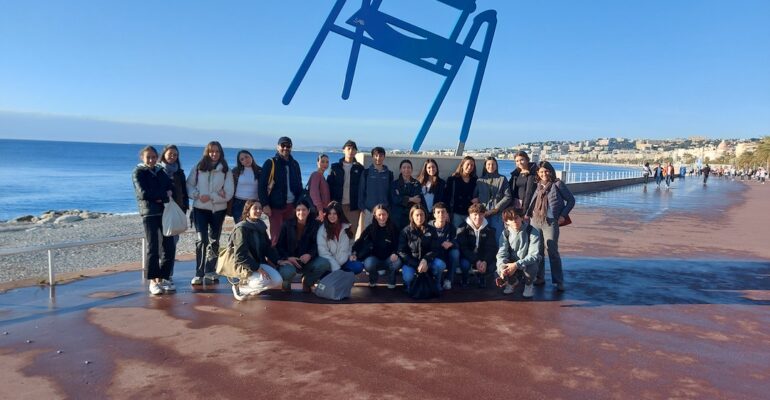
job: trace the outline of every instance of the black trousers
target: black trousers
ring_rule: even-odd
[[[143,222],[147,244],[145,255],[145,264],[147,268],[147,279],[169,279],[173,271],[176,246],[174,237],[165,237],[162,233],[162,218],[159,214],[158,216],[147,216],[143,218]]]

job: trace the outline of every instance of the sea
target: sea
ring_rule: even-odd
[[[145,145],[127,144],[0,139],[2,154],[0,160],[0,222],[24,215],[38,215],[49,210],[69,210],[73,209],[124,214],[138,213],[132,182],[132,171],[139,162],[138,152]],[[179,145],[180,157],[184,170],[188,173],[201,157],[204,146]],[[300,165],[304,183],[316,168],[317,152],[293,151],[293,155]],[[575,164],[571,165],[571,172],[627,171],[639,169],[634,167],[611,166],[599,164]],[[275,150],[261,149],[248,149],[260,164],[275,154]],[[512,160],[499,160],[500,174],[508,174],[516,167]],[[241,149],[225,148],[225,155],[229,165],[234,166],[236,154]],[[327,152],[333,162],[342,157],[341,153]],[[556,169],[563,169],[563,163],[555,162]],[[160,152],[163,144],[155,146]]]

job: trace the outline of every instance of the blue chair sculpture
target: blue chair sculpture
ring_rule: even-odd
[[[443,76],[445,79],[412,146],[412,152],[418,152],[444,100],[459,69],[466,57],[477,60],[478,64],[461,131],[456,155],[462,154],[468,136],[491,46],[496,26],[496,11],[488,10],[480,13],[474,17],[471,27],[462,43],[456,42],[469,17],[476,9],[475,0],[437,0],[462,12],[449,37],[443,37],[379,11],[382,0],[362,0],[362,7],[345,22],[355,30],[334,24],[347,0],[337,0],[284,95],[282,102],[286,105],[290,103],[329,32],[333,32],[353,40],[342,93],[343,100],[349,98],[361,44],[365,45]],[[481,50],[472,49],[472,45],[483,23],[487,23],[485,36]],[[412,36],[403,35],[399,30],[408,31]]]

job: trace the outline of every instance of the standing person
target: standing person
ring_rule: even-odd
[[[427,219],[425,211],[420,204],[414,204],[409,212],[409,224],[400,233],[398,253],[402,261],[402,276],[406,289],[408,290],[417,273],[424,273],[428,272],[433,276],[437,290],[441,291],[441,278],[446,265],[442,260],[436,257],[437,252],[440,245],[434,228],[426,223]]]
[[[539,231],[531,226],[524,218],[524,213],[521,209],[507,208],[502,214],[506,229],[501,237],[500,244],[496,257],[497,264],[498,286],[501,282],[504,286],[503,293],[511,294],[521,279],[525,284],[523,298],[532,298],[534,293],[534,283],[542,256],[540,252],[541,242]]]
[[[483,204],[487,210],[485,216],[490,226],[495,229],[495,233],[498,235],[502,234],[503,228],[503,222],[501,217],[501,213],[511,202],[511,197],[510,186],[507,178],[498,173],[498,161],[493,157],[487,157],[485,161],[485,167],[481,177],[477,181],[476,187],[474,191],[472,202]]]
[[[308,186],[309,193],[317,214],[318,221],[323,221],[324,216],[323,212],[324,208],[328,205],[331,200],[329,186],[324,176],[325,171],[329,168],[329,157],[325,154],[320,154],[317,158],[317,170],[312,173],[309,179]]]
[[[386,157],[384,148],[380,147],[374,147],[371,151],[372,163],[362,174],[359,186],[358,203],[358,207],[362,212],[363,218],[362,228],[365,228],[372,220],[372,215],[373,209],[376,205],[381,204],[388,208],[391,204],[390,199],[394,178],[393,174],[384,163]]]
[[[686,175],[687,171],[687,169],[685,165],[681,165],[679,169],[679,173],[680,179],[684,179]]]
[[[268,215],[270,224],[270,235],[273,246],[277,243],[280,230],[284,220],[292,218],[294,214],[295,202],[299,199],[303,189],[300,166],[291,154],[293,144],[291,139],[287,137],[282,137],[278,140],[276,154],[262,165],[262,171],[258,184],[259,199],[263,202],[263,212]]]
[[[276,247],[279,258],[279,272],[283,279],[283,290],[290,290],[291,281],[297,273],[302,274],[302,292],[310,292],[311,288],[320,278],[323,274],[330,271],[331,267],[328,261],[322,257],[319,257],[317,239],[318,231],[321,223],[315,219],[310,218],[309,204],[301,201],[295,206],[295,217],[287,220],[282,225]]]
[[[282,277],[270,264],[274,265],[278,260],[275,248],[271,247],[265,224],[261,221],[262,207],[261,202],[254,200],[249,200],[244,203],[242,214],[231,235],[237,264],[247,266],[251,272],[247,278],[240,281],[232,286],[233,296],[240,301],[269,289],[276,289],[282,286]]]
[[[373,220],[364,230],[360,238],[354,243],[353,254],[359,260],[363,260],[364,267],[369,276],[369,286],[375,288],[380,272],[388,274],[388,289],[394,289],[396,284],[396,273],[401,267],[401,261],[398,255],[399,232],[390,217],[387,209],[382,203],[374,206]]]
[[[487,210],[483,204],[476,203],[470,206],[468,210],[469,215],[464,223],[458,228],[457,235],[461,256],[460,265],[462,273],[461,286],[467,286],[470,269],[475,269],[479,288],[486,288],[486,280],[493,272],[495,264],[495,258],[498,248],[498,234],[488,223],[485,216]]]
[[[703,185],[706,185],[710,172],[711,174],[711,169],[708,163],[707,163],[705,167],[700,171],[702,173],[703,177]]]
[[[664,171],[665,175],[666,188],[669,188],[672,181],[673,181],[674,175],[674,168],[673,166],[669,161],[666,166]]]
[[[439,170],[436,160],[429,158],[425,160],[417,179],[422,188],[421,192],[423,197],[423,205],[430,219],[432,215],[434,204],[443,201],[446,183],[439,175]]]
[[[543,254],[547,253],[551,270],[551,279],[557,290],[561,292],[565,290],[561,258],[558,250],[559,226],[565,221],[575,204],[575,199],[565,183],[555,177],[555,171],[549,162],[543,161],[539,163],[538,176],[538,188],[525,214],[530,217],[532,225],[540,231],[545,250]],[[544,285],[545,263],[544,258],[540,262],[535,285]]]
[[[399,165],[400,174],[393,184],[393,188],[392,199],[394,220],[399,230],[408,225],[408,213],[412,206],[423,203],[422,190],[419,182],[412,177],[413,168],[410,160],[404,158]]]
[[[162,152],[159,164],[163,169],[167,176],[172,179],[173,189],[173,200],[186,215],[189,208],[189,197],[186,185],[186,176],[179,157],[179,151],[176,145],[170,144],[165,146]],[[173,280],[173,264],[164,288],[165,291],[175,291],[176,289]],[[172,237],[176,245],[179,240],[179,234]]]
[[[658,187],[660,187],[661,182],[663,178],[664,171],[660,164],[656,162],[653,171],[653,176]]]
[[[158,157],[157,150],[152,146],[146,146],[139,153],[141,163],[137,165],[133,172],[132,177],[137,203],[142,220],[147,244],[144,258],[147,269],[146,277],[149,281],[149,292],[154,295],[159,295],[165,291],[170,292],[176,291],[173,283],[169,283],[170,274],[173,269],[176,244],[173,237],[167,237],[162,234],[162,216],[164,208],[164,203],[168,203],[173,194],[173,184],[171,180],[157,163]]]
[[[644,179],[644,184],[647,185],[649,178],[652,173],[652,171],[649,165],[649,162],[645,162],[643,167],[643,171],[642,171]]]
[[[193,220],[197,234],[196,245],[196,274],[191,281],[191,285],[201,285],[204,279],[213,282],[218,282],[218,277],[214,271],[218,257],[220,235],[225,217],[227,202],[233,197],[234,189],[232,173],[227,164],[221,144],[215,140],[208,143],[204,150],[202,158],[187,178],[187,186],[188,192],[193,200]]]
[[[237,155],[237,166],[232,170],[233,177],[234,195],[230,202],[231,215],[236,224],[241,220],[245,203],[249,200],[259,200],[258,195],[258,180],[261,173],[261,169],[257,164],[250,152],[246,150],[240,150]]]
[[[468,215],[466,214],[467,210],[471,203],[476,185],[477,179],[474,157],[465,156],[458,165],[454,173],[448,178],[444,201],[449,207],[449,211],[452,216],[452,223],[458,227],[464,222]]]
[[[354,241],[354,234],[350,224],[347,220],[343,211],[342,205],[335,201],[333,201],[326,207],[324,220],[318,231],[317,236],[318,254],[329,262],[331,271],[335,271],[341,269],[358,274],[364,270],[364,266],[362,262],[357,260],[356,256],[352,254],[352,248]]]
[[[516,168],[512,172],[510,182],[512,203],[514,207],[525,209],[535,191],[537,186],[536,181],[537,169],[537,165],[531,162],[527,153],[523,151],[518,151],[515,156],[515,160]]]
[[[439,202],[433,205],[433,220],[427,223],[436,230],[438,240],[440,245],[437,254],[437,258],[441,259],[447,266],[447,274],[444,278],[443,283],[443,289],[448,290],[452,288],[456,271],[460,266],[460,254],[459,245],[456,239],[457,229],[451,222],[446,206],[443,202]]]
[[[342,205],[346,219],[350,222],[352,231],[357,234],[360,216],[360,211],[358,205],[358,198],[360,181],[363,174],[364,168],[355,158],[358,149],[356,143],[351,140],[347,140],[342,148],[344,157],[332,165],[327,181],[329,186],[331,196],[331,200],[336,201]]]

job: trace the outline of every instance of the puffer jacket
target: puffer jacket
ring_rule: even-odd
[[[407,226],[401,231],[399,241],[398,254],[405,266],[406,265],[416,267],[423,258],[430,263],[436,258],[440,245],[435,228],[429,225],[425,225],[425,232],[411,226]]]
[[[258,221],[253,222],[248,220],[243,220],[235,226],[231,237],[234,247],[237,263],[243,265],[248,265],[251,271],[256,271],[260,268],[260,264],[269,262],[276,266],[278,259],[277,251],[270,244],[265,225]]]
[[[258,181],[258,196],[264,207],[268,206],[273,209],[281,210],[287,207],[288,191],[290,190],[294,197],[293,206],[299,200],[302,193],[303,187],[300,167],[298,162],[291,156],[284,160],[277,152],[276,155],[265,161],[261,169],[261,174]],[[270,183],[270,178],[271,172],[273,175],[273,186],[268,196],[268,187]],[[289,181],[291,188],[287,184],[287,166]]]
[[[566,185],[560,180],[556,180],[551,186],[551,190],[547,193],[548,207],[557,221],[559,217],[567,217],[569,213],[575,205],[575,199],[573,195]],[[526,215],[531,217],[533,213],[537,197],[543,188],[539,183],[537,189],[533,195],[526,213]]]
[[[222,163],[219,163],[214,170],[208,171],[202,171],[195,168],[191,171],[187,179],[187,188],[189,196],[193,199],[193,207],[203,210],[209,210],[215,212],[225,210],[227,206],[227,202],[233,197],[234,191],[233,179],[231,169],[224,173]],[[208,195],[211,199],[204,203],[199,198],[203,195]],[[224,189],[224,198],[219,193],[220,189]]]
[[[134,170],[132,176],[138,208],[142,217],[162,215],[164,208],[164,204],[170,200],[166,191],[173,191],[173,183],[160,166],[156,165],[153,169],[144,164],[138,164]],[[156,202],[161,199],[162,203]]]
[[[330,262],[332,271],[338,270],[344,264],[348,261],[351,254],[353,244],[352,239],[347,236],[345,230],[349,228],[350,224],[344,223],[338,239],[336,240],[328,237],[325,227],[321,225],[318,230],[317,236],[318,254],[326,259]]]
[[[461,256],[473,265],[478,261],[486,261],[489,268],[495,265],[495,260],[498,247],[498,236],[494,228],[490,227],[485,219],[482,225],[479,229],[474,229],[470,220],[469,216],[464,223],[458,229],[456,240],[459,244]]]
[[[476,187],[474,191],[473,197],[478,198],[481,204],[485,205],[487,210],[496,210],[500,212],[508,206],[511,202],[511,197],[510,186],[507,178],[497,173],[492,174],[485,174],[477,180]]]

